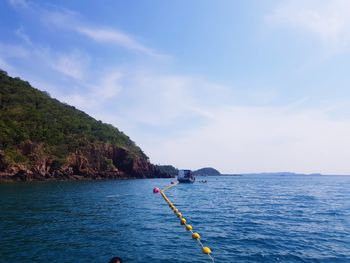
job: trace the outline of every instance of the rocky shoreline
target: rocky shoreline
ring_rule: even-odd
[[[101,180],[119,180],[140,179],[163,178],[173,178],[172,176],[166,177],[162,176],[142,177],[131,177],[124,174],[110,173],[100,172],[100,173],[84,175],[71,175],[63,174],[59,176],[42,176],[38,174],[26,173],[19,173],[14,175],[0,172],[0,183],[5,182],[22,182],[45,181],[78,181]]]
[[[126,174],[122,172],[115,172],[111,171],[107,172],[102,171],[98,171],[90,173],[80,174],[68,173],[60,171],[55,171],[52,173],[42,174],[36,173],[30,170],[22,169],[18,169],[16,173],[6,171],[4,172],[0,172],[0,182],[20,182],[43,181],[61,181],[92,180],[115,180],[138,179],[163,178],[173,178],[173,176],[165,174],[161,174],[157,172],[151,175],[143,175],[131,176]]]
[[[36,181],[59,180],[85,180],[114,179],[149,178],[169,178],[173,176],[161,171],[155,166],[146,159],[135,156],[126,149],[111,145],[105,144],[91,144],[78,150],[74,153],[70,153],[63,162],[56,159],[52,156],[45,155],[43,152],[44,144],[36,144],[29,141],[16,150],[21,152],[27,159],[26,163],[17,163],[11,164],[6,161],[6,157],[4,152],[0,150],[0,181]]]

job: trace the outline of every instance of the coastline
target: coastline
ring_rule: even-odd
[[[21,182],[44,181],[67,181],[102,180],[116,180],[139,179],[164,178],[173,178],[173,176],[169,174],[162,173],[155,169],[155,170],[142,173],[127,174],[123,172],[119,171],[95,171],[86,173],[78,174],[64,172],[55,170],[53,173],[39,174],[41,173],[34,173],[29,170],[21,170],[15,173],[0,172],[0,182]]]

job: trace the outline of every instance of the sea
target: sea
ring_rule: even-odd
[[[52,263],[79,262],[95,262],[108,263],[112,257],[119,256],[126,262],[212,262],[208,256],[203,254],[197,241],[192,239],[160,194],[154,194],[152,190],[156,187],[163,188],[169,185],[173,179],[144,179],[140,180],[79,181],[11,183],[0,183],[0,262],[48,262]],[[260,262],[314,262],[331,263],[350,262],[350,176],[302,176],[296,175],[284,176],[266,175],[198,177],[194,184],[180,184],[166,191],[168,198],[173,202],[196,232],[200,233],[203,245],[210,247],[215,262],[249,263]]]

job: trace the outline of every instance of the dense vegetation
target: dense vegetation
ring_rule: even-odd
[[[179,171],[178,169],[171,165],[156,165],[156,166],[160,172],[167,174],[168,174],[174,177],[178,175],[178,171]]]
[[[143,171],[148,171],[148,175],[155,172],[160,176],[162,172],[157,168],[149,163],[148,158],[140,148],[126,135],[111,125],[97,121],[83,112],[75,108],[50,97],[48,93],[40,91],[34,88],[26,81],[8,76],[6,72],[0,70],[0,173],[11,166],[20,164],[35,173],[39,169],[44,170],[41,174],[52,173],[53,169],[60,169],[65,166],[66,170],[70,167],[78,174],[89,169],[96,172],[103,171],[119,171],[126,174],[134,173],[138,176],[144,176]],[[35,165],[40,168],[34,169]]]
[[[49,154],[54,156],[58,159],[64,159],[69,152],[73,152],[80,147],[92,143],[100,142],[115,145],[126,148],[136,156],[147,158],[140,148],[127,136],[116,128],[111,125],[97,121],[83,112],[71,106],[61,103],[57,100],[50,97],[48,93],[40,91],[30,86],[29,83],[18,78],[9,77],[6,72],[0,70],[0,147],[5,153],[9,162],[25,162],[26,157],[17,151],[16,147],[24,143],[28,140],[39,143],[45,143],[44,151]]]

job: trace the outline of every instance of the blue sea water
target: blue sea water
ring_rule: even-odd
[[[211,262],[206,255],[202,254],[197,242],[191,239],[191,234],[187,232],[159,194],[152,194],[153,186],[166,187],[171,181],[167,179],[142,180],[58,182],[6,183],[0,184],[0,262],[108,262],[111,257],[120,256],[127,262]],[[165,192],[176,205],[193,228],[201,234],[203,243],[211,248],[216,262],[350,262],[350,177],[344,176],[266,176],[204,177],[209,183],[181,184]]]

